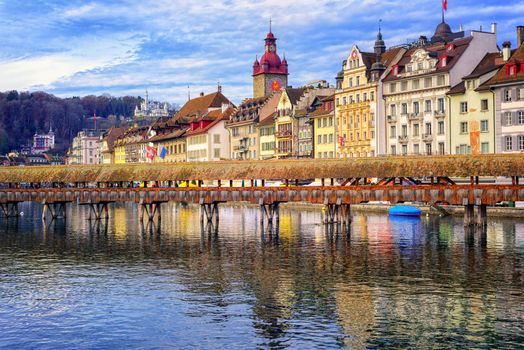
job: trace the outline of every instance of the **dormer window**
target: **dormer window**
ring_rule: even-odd
[[[449,52],[455,49],[455,45],[451,43],[449,44],[447,44],[446,47],[446,51]]]
[[[392,72],[394,76],[398,76],[399,69],[398,65],[394,65],[392,68]]]
[[[506,65],[506,74],[510,76],[516,75],[517,73],[517,67],[516,63],[513,63]]]
[[[442,67],[446,67],[447,65],[447,56],[441,56],[440,59],[440,66]]]

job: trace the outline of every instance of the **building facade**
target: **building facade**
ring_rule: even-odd
[[[40,154],[48,151],[54,148],[55,142],[55,135],[51,127],[49,131],[47,134],[41,134],[35,133],[33,137],[33,145],[31,149],[31,153],[38,154]]]
[[[73,165],[81,164],[84,165],[91,165],[99,163],[98,158],[98,145],[100,138],[101,132],[96,130],[84,130],[79,132],[75,138],[73,139],[72,144],[68,151],[68,164]]]
[[[493,78],[488,83],[495,96],[496,120],[495,130],[496,134],[496,153],[511,153],[524,152],[524,27],[520,25],[517,29],[517,41],[518,47],[512,54],[509,41],[503,44],[503,56],[504,64]]]
[[[449,141],[451,154],[470,154],[491,153],[495,153],[495,108],[493,94],[486,83],[498,71],[502,64],[502,54],[499,52],[493,52],[486,55],[472,73],[464,78],[459,84],[452,87],[448,93],[449,105]]]
[[[393,65],[390,71],[383,80],[383,91],[387,124],[386,131],[386,141],[388,154],[395,155],[422,154],[429,155],[450,153],[449,132],[450,113],[446,95],[452,86],[456,85],[475,68],[486,54],[497,51],[496,33],[492,32],[473,31],[468,35],[463,32],[453,33],[448,25],[443,21],[437,28],[430,42],[423,36],[407,50],[397,64]]]
[[[114,146],[117,138],[124,134],[126,128],[115,128],[113,127],[103,134],[100,138],[98,154],[99,155],[98,160],[100,164],[116,164],[115,157],[115,148]]]
[[[333,95],[320,99],[317,98],[312,105],[312,112],[309,114],[312,121],[313,131],[313,148],[314,158],[336,158],[336,144],[337,136],[336,132],[335,105],[335,99],[334,95]]]

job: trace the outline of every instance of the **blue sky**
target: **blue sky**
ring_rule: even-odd
[[[42,90],[62,96],[81,96],[89,94],[142,95],[147,87],[151,98],[181,104],[187,99],[188,85],[193,96],[201,92],[216,91],[217,80],[223,85],[223,92],[236,103],[252,95],[251,68],[255,57],[263,52],[263,40],[268,30],[268,19],[273,17],[273,31],[278,38],[278,49],[281,56],[284,50],[289,63],[291,85],[298,86],[313,80],[325,79],[333,83],[342,60],[346,58],[353,43],[366,50],[372,47],[380,17],[386,45],[398,45],[422,35],[431,36],[440,19],[441,0],[302,0],[218,1],[140,0],[86,1],[64,0],[0,0],[0,30],[2,34],[0,54],[0,90]],[[461,23],[465,29],[490,29],[491,22],[498,22],[498,43],[509,40],[516,46],[515,25],[524,24],[524,3],[520,0],[448,0],[447,22],[457,31]]]

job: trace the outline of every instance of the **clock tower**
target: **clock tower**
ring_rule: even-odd
[[[259,63],[258,58],[254,61],[253,70],[253,97],[256,98],[267,96],[274,92],[287,87],[288,69],[288,65],[286,59],[281,60],[277,53],[276,39],[273,34],[270,25],[270,30],[265,39],[265,51]]]

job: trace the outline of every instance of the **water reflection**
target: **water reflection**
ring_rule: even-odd
[[[75,206],[69,208],[68,221],[58,220],[42,225],[38,206],[26,205],[23,219],[0,219],[0,329],[5,330],[0,347],[65,347],[85,348],[108,347],[170,347],[304,348],[423,348],[439,346],[447,348],[516,348],[522,344],[524,310],[523,295],[524,223],[510,220],[493,220],[480,230],[465,230],[459,218],[391,218],[380,215],[359,215],[355,213],[350,227],[319,225],[322,216],[318,211],[282,209],[280,227],[259,226],[258,209],[241,206],[220,208],[220,223],[200,226],[198,209],[173,205],[164,208],[162,222],[140,224],[135,205],[121,205],[110,208],[110,220],[89,221],[87,209]],[[108,325],[118,325],[108,338]],[[78,345],[77,338],[86,339]]]

